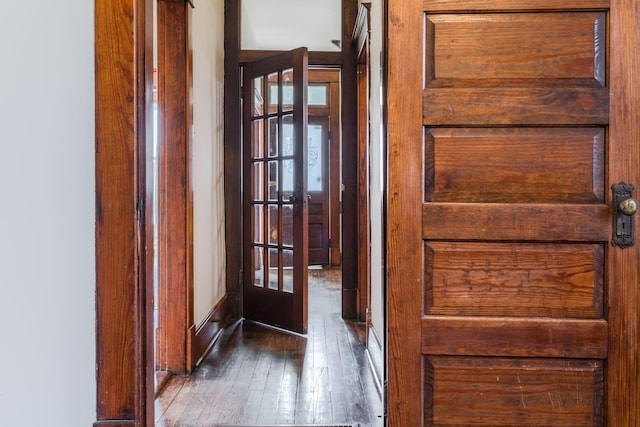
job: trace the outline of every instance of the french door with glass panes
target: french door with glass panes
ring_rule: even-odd
[[[308,63],[306,47],[245,64],[243,70],[243,178],[244,210],[243,229],[243,314],[245,318],[300,333],[307,333],[308,209],[307,178],[307,101]]]

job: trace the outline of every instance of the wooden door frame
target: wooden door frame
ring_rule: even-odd
[[[94,2],[95,34],[95,97],[96,133],[95,147],[96,193],[96,370],[97,402],[95,426],[129,426],[144,427],[153,422],[153,330],[152,282],[146,279],[146,229],[144,203],[146,196],[146,143],[151,134],[152,71],[152,0],[106,0]]]
[[[151,134],[151,104],[153,97],[152,57],[153,45],[152,0],[96,0],[94,4],[95,50],[95,94],[96,246],[96,427],[132,426],[143,427],[152,424],[154,419],[153,306],[152,280],[147,280],[147,251],[153,244],[148,241],[145,203],[147,199],[146,158],[147,142]],[[240,181],[231,179],[225,182],[226,236],[236,236],[227,243],[227,298],[230,316],[238,317],[240,305],[241,235],[240,215],[233,215],[241,212]],[[349,47],[351,32],[349,22],[354,22],[358,4],[355,0],[343,0],[343,51],[339,53],[311,55],[315,63],[342,65],[342,88],[355,88],[355,58]],[[225,88],[240,87],[239,73],[240,53],[239,36],[226,26],[240,23],[239,0],[227,0],[225,4],[225,33],[232,37],[225,37]],[[239,141],[240,129],[239,94],[225,89],[225,171],[237,170],[240,165]],[[343,264],[348,268],[343,273],[344,282],[353,286],[343,289],[343,316],[350,319],[356,316],[357,281],[354,275],[357,269],[353,244],[355,237],[345,237]],[[355,140],[355,91],[343,90],[342,128],[344,141]],[[345,198],[343,223],[348,235],[356,231],[355,196]],[[356,195],[356,177],[348,172],[343,178],[345,186]],[[343,157],[344,164],[355,164],[355,153],[344,152]],[[174,0],[183,3],[190,0]]]
[[[225,59],[224,105],[225,115],[224,147],[225,151],[225,185],[226,281],[226,290],[230,303],[236,307],[241,307],[242,247],[242,222],[241,155],[241,146],[240,69],[242,64],[274,54],[274,51],[250,51],[241,49],[241,0],[226,0],[225,5],[225,35],[224,39]],[[356,141],[357,136],[356,119],[356,88],[355,55],[351,47],[352,28],[355,22],[358,4],[356,0],[342,0],[342,52],[309,52],[309,64],[317,66],[342,67],[342,86],[341,95],[341,123],[343,147],[342,158],[342,182],[344,186],[342,205],[342,312],[343,318],[354,319],[358,317],[357,297],[358,293],[357,220],[357,152],[355,144],[348,144],[344,141]],[[237,92],[229,88],[239,88]]]
[[[370,92],[370,3],[360,4],[351,44],[356,52],[357,64],[357,142],[358,208],[357,218],[358,228],[358,308],[358,319],[367,322],[367,329],[370,321],[367,310],[370,306],[371,299],[370,290],[371,285],[370,264],[371,257],[370,204],[370,152],[369,148],[370,140],[370,110],[369,106]]]
[[[385,80],[387,84],[386,119],[388,144],[387,263],[387,403],[389,427],[417,426],[423,418],[423,364],[420,339],[422,299],[417,297],[421,291],[423,261],[421,251],[422,222],[423,184],[417,177],[422,176],[422,158],[413,154],[422,152],[423,131],[422,124],[422,60],[416,60],[416,53],[423,52],[424,0],[407,0],[400,2],[385,2],[386,52]],[[607,172],[609,182],[627,181],[640,186],[640,127],[633,112],[640,111],[640,96],[636,74],[628,70],[640,70],[640,57],[636,50],[640,40],[640,31],[628,31],[636,27],[637,6],[633,0],[621,0],[611,4],[609,36],[610,94],[609,152],[625,157]],[[640,418],[640,368],[637,363],[640,353],[637,333],[640,327],[640,289],[637,285],[623,289],[617,286],[608,286],[608,320],[611,329],[608,348],[607,426],[634,426]],[[640,257],[640,244],[631,248],[621,249],[608,246],[609,283],[640,283],[640,273],[637,261]],[[496,1],[491,4],[497,9],[515,6],[512,1]],[[601,7],[609,6],[609,2],[593,2]],[[528,1],[522,8],[532,7]],[[636,242],[640,234],[635,230]],[[614,270],[614,265],[624,266]]]
[[[325,107],[319,107],[309,106],[309,117],[328,117],[329,132],[331,137],[329,143],[328,157],[329,165],[329,235],[331,240],[329,250],[329,264],[333,266],[341,266],[341,248],[340,217],[341,213],[340,204],[341,183],[340,159],[341,150],[340,137],[333,137],[340,134],[340,69],[309,69],[309,83],[319,83],[326,84],[329,95],[329,105]]]
[[[189,32],[191,8],[184,0],[157,0],[158,88],[159,131],[158,174],[158,257],[158,306],[159,328],[156,334],[156,345],[160,352],[156,360],[158,369],[173,374],[184,374],[192,371],[196,365],[191,349],[195,330],[193,308],[194,279],[193,281],[193,187],[191,183],[190,163],[192,140],[190,129],[192,122],[192,106],[189,100],[189,93],[192,87],[192,64]]]

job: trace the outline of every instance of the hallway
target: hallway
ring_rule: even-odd
[[[223,425],[248,426],[257,425],[344,424],[376,427],[382,425],[382,405],[374,383],[365,349],[365,329],[363,324],[342,321],[341,316],[340,269],[309,269],[309,331],[306,337],[286,333],[251,322],[238,322],[230,326],[219,339],[213,350],[190,378],[178,377],[172,379],[156,401],[156,427],[214,426]]]

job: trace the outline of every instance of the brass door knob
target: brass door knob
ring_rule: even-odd
[[[629,198],[620,202],[618,206],[619,211],[623,213],[625,215],[630,216],[635,215],[638,210],[638,205],[637,201],[631,198]]]

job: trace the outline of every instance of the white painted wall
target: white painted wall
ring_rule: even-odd
[[[225,245],[224,222],[224,193],[223,110],[224,62],[224,4],[223,0],[199,0],[192,12],[193,84],[193,92],[192,96],[194,120],[192,156],[192,170],[194,202],[194,318],[197,326],[203,321],[225,292]]]
[[[5,1],[0,8],[0,199],[0,327],[1,347],[0,412],[3,425],[14,427],[50,426],[57,427],[88,427],[95,421],[95,358],[94,121],[94,97],[93,2],[85,0],[58,0],[54,1],[16,2]]]
[[[383,21],[382,0],[372,0],[370,13],[371,29],[370,71],[371,85],[370,108],[370,163],[371,185],[370,191],[371,233],[371,289],[372,293],[371,304],[372,325],[375,333],[384,347],[384,273],[383,257],[384,253],[383,240],[383,222],[382,209],[383,205],[384,163],[382,116],[382,66],[381,62]]]

